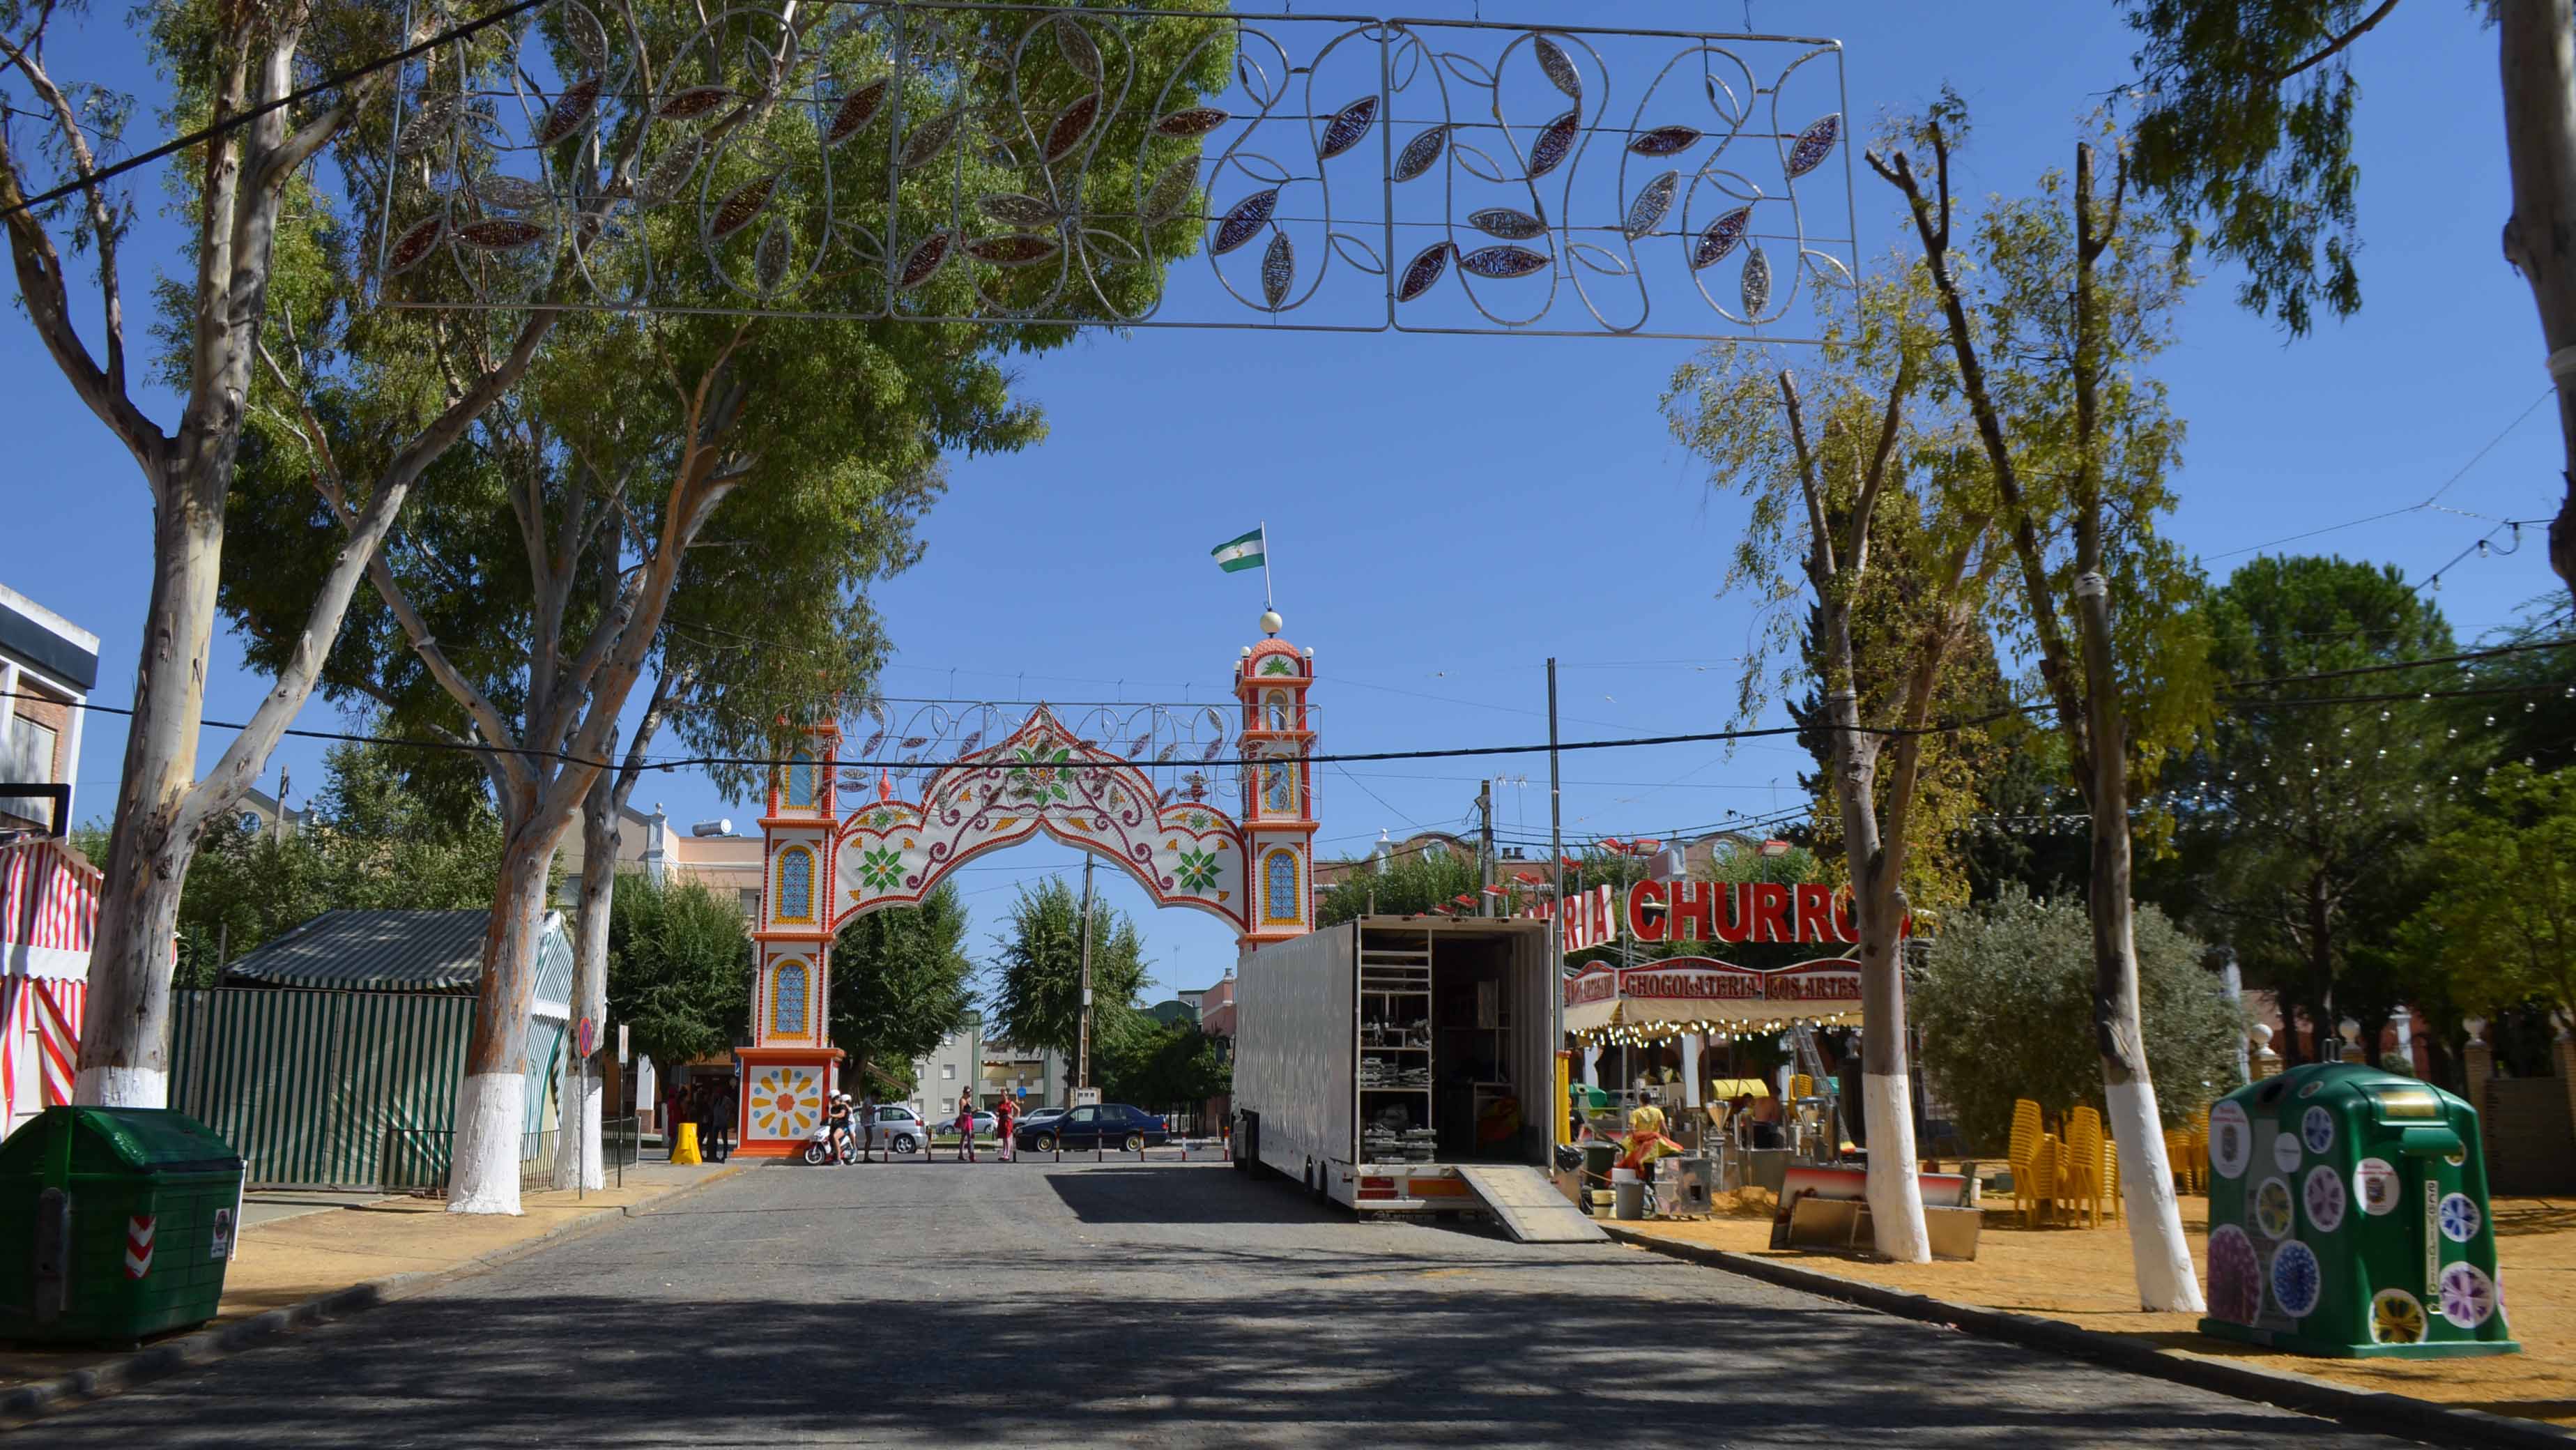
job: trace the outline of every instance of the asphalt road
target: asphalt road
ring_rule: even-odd
[[[1526,1247],[1454,1226],[1359,1224],[1279,1183],[1253,1184],[1220,1165],[987,1163],[761,1167],[656,1211],[481,1277],[28,1426],[25,1441],[63,1447],[961,1444],[1258,1446],[1569,1445],[2032,1447],[2171,1445],[2355,1450],[2406,1443],[1971,1338],[1613,1246]]]

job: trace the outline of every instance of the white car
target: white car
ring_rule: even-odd
[[[928,1131],[917,1114],[909,1106],[897,1104],[880,1105],[875,1114],[873,1140],[876,1145],[897,1153],[909,1154],[922,1150],[929,1140]]]

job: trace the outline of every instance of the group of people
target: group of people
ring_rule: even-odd
[[[872,1094],[863,1101],[856,1101],[846,1092],[834,1092],[828,1102],[825,1120],[835,1140],[847,1150],[855,1150],[859,1161],[866,1161],[875,1149],[877,1106]],[[975,1117],[977,1111],[971,1093],[960,1093],[954,1124],[958,1134],[958,1162],[979,1162]],[[1016,1161],[1015,1134],[1019,1110],[1016,1100],[1004,1098],[996,1110],[999,1161]],[[831,1158],[836,1165],[846,1160],[837,1152]],[[925,1159],[929,1156],[929,1143],[923,1143]]]
[[[670,1084],[662,1098],[665,1147],[677,1152],[679,1124],[695,1123],[700,1153],[709,1162],[724,1162],[732,1152],[737,1100],[728,1078]]]

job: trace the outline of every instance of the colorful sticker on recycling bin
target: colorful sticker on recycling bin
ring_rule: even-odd
[[[2286,1131],[2275,1134],[2272,1146],[2274,1161],[2282,1173],[2291,1173],[2297,1169],[2302,1157],[2302,1145],[2298,1135]]]
[[[2371,1334],[2374,1342],[2384,1344],[2415,1344],[2424,1340],[2427,1326],[2425,1311],[2420,1300],[2405,1289],[2389,1288],[2378,1291],[2372,1302]]]
[[[2309,1221],[2317,1231],[2330,1234],[2337,1230],[2346,1212],[2348,1197],[2342,1177],[2333,1167],[2321,1165],[2309,1171],[2303,1186],[2303,1200]]]
[[[2242,1174],[2250,1158],[2252,1138],[2244,1107],[2237,1102],[2223,1101],[2211,1107],[2208,1124],[2209,1151],[2213,1168],[2222,1178],[2235,1179]]]
[[[2476,1202],[2463,1194],[2453,1193],[2442,1199],[2437,1212],[2437,1220],[2444,1237],[2455,1243],[2466,1243],[2476,1237],[2483,1223],[2483,1215]]]
[[[2259,1254],[2251,1238],[2236,1224],[2221,1224],[2211,1231],[2208,1249],[2208,1301],[2212,1317],[2242,1325],[2252,1325],[2259,1318],[2263,1300],[2263,1275]]]
[[[2323,1155],[2331,1149],[2334,1138],[2333,1115],[2324,1106],[2310,1106],[2303,1114],[2301,1136],[2307,1150],[2313,1154]]]
[[[2394,1211],[2400,1197],[2400,1180],[2396,1169],[2387,1159],[2365,1158],[2355,1170],[2355,1195],[2363,1211],[2370,1216],[2384,1216]]]
[[[2276,1240],[2286,1238],[2294,1228],[2293,1199],[2287,1180],[2274,1176],[2264,1180],[2254,1195],[2253,1216],[2255,1224],[2266,1237]]]
[[[2321,1269],[2315,1253],[2304,1243],[2294,1240],[2281,1244],[2273,1258],[2270,1279],[2275,1302],[2285,1315],[2293,1320],[2302,1319],[2315,1310],[2321,1291]]]
[[[2484,1324],[2497,1310],[2497,1294],[2492,1280],[2477,1266],[2465,1263],[2454,1263],[2444,1268],[2439,1281],[2439,1304],[2444,1318],[2459,1328],[2474,1329]]]

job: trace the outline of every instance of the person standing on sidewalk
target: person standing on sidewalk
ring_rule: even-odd
[[[878,1107],[872,1088],[864,1086],[860,1096],[856,1126],[859,1137],[861,1162],[868,1162],[873,1145]]]
[[[715,1146],[714,1161],[721,1163],[728,1160],[732,1149],[732,1139],[738,1103],[730,1077],[716,1082],[710,1097],[709,1116],[711,1122],[710,1140]]]
[[[1018,1115],[1018,1106],[1015,1097],[1004,1095],[997,1108],[998,1159],[1004,1162],[1016,1162],[1015,1132]]]
[[[971,1092],[961,1093],[958,1105],[957,1125],[960,1133],[959,1162],[978,1162],[975,1139],[974,1104]]]

